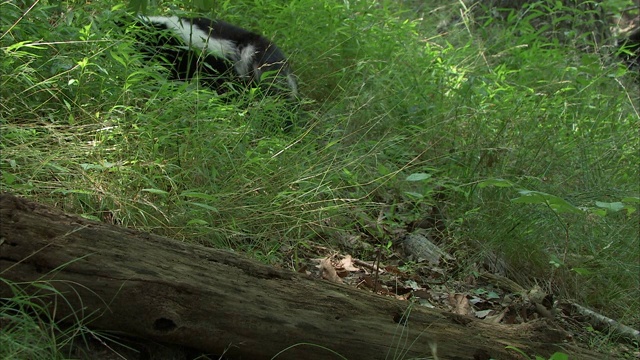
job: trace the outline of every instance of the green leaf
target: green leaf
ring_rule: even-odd
[[[572,268],[570,269],[576,273],[576,274],[581,275],[590,275],[594,273],[590,270],[586,268],[582,268],[576,267],[577,268]]]
[[[421,193],[405,191],[404,194],[409,196],[410,197],[419,199],[423,199],[424,197]]]
[[[637,210],[636,207],[629,205],[625,205],[624,209],[627,211],[627,215],[631,215],[633,213]]]
[[[8,185],[12,185],[16,181],[17,177],[15,175],[5,171],[3,171],[2,174],[4,183]]]
[[[188,203],[208,210],[218,213],[218,212],[217,208],[214,207],[206,204],[195,202],[190,202]]]
[[[110,51],[110,53],[111,57],[112,57],[124,67],[127,67],[127,63],[124,59],[120,54],[119,52],[115,51]]]
[[[564,265],[564,262],[555,255],[551,255],[550,257],[549,264],[553,265],[556,268],[558,268]]]
[[[104,166],[99,164],[94,164],[83,163],[79,164],[83,170],[88,171],[86,170],[91,170],[95,169],[100,170],[104,170]]]
[[[417,181],[422,181],[430,178],[433,175],[426,173],[416,173],[409,175],[406,179],[406,181],[416,182]]]
[[[380,175],[385,176],[389,174],[390,172],[388,168],[387,168],[382,164],[378,164],[377,170]]]
[[[198,226],[205,226],[210,225],[205,220],[199,219],[192,219],[187,222],[188,227],[189,226],[195,225]]]
[[[515,186],[509,181],[504,179],[494,178],[495,179],[490,179],[484,180],[478,183],[478,187],[480,188],[484,188],[489,186],[504,187],[511,187]]]
[[[28,47],[36,49],[45,49],[45,47],[43,46],[37,45],[37,44],[30,41],[23,41],[11,45],[7,47],[5,51],[9,52],[12,51],[19,49],[22,47]]]
[[[526,190],[520,190],[519,193],[523,196],[510,200],[515,203],[534,204],[541,204],[548,205],[550,208],[558,213],[566,213],[583,214],[583,211],[561,198],[554,195],[548,194],[543,192]]]
[[[624,209],[625,205],[621,202],[614,202],[610,203],[597,201],[595,203],[597,207],[603,208],[612,212],[617,212]]]
[[[640,204],[640,197],[626,197],[622,199],[622,202],[627,203],[633,203]]]
[[[568,360],[569,358],[570,357],[566,354],[561,352],[556,352],[548,359],[551,360]]]
[[[150,193],[154,194],[161,195],[165,196],[169,194],[168,192],[163,190],[152,188],[146,188],[141,190],[141,191]]]

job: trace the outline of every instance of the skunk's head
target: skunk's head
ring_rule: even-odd
[[[298,95],[297,81],[290,68],[288,61],[283,53],[273,43],[269,43],[263,48],[256,52],[254,61],[252,63],[252,75],[256,83],[269,94],[276,95],[288,94],[291,99],[297,99]]]

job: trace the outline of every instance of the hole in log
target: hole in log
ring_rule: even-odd
[[[160,319],[156,319],[153,326],[154,330],[160,331],[163,332],[167,332],[175,329],[176,328],[176,324],[170,319],[164,318],[158,318]]]

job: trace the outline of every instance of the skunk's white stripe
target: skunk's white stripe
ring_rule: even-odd
[[[217,23],[213,21],[202,18],[189,19],[176,16],[140,16],[141,21],[154,26],[159,30],[165,29],[171,33],[173,37],[182,41],[184,45],[178,45],[174,40],[166,44],[162,37],[156,39],[150,38],[158,46],[168,46],[164,49],[157,49],[160,53],[164,50],[175,73],[175,79],[190,79],[193,75],[193,69],[200,68],[201,61],[212,67],[200,69],[207,75],[214,75],[214,83],[218,83],[223,72],[232,68],[236,76],[248,83],[253,82],[259,85],[265,72],[275,72],[275,77],[269,79],[273,85],[276,80],[279,86],[288,86],[294,98],[298,96],[297,82],[295,77],[290,71],[286,59],[279,49],[268,40],[258,35],[222,22]],[[212,33],[213,27],[222,28],[221,33],[230,32],[239,43],[222,37],[218,34]],[[192,49],[201,49],[203,57],[196,59],[189,55],[185,61],[184,54],[188,54]],[[216,74],[209,74],[208,68]],[[286,76],[286,85],[283,81]],[[173,45],[174,49],[168,47]]]
[[[287,81],[290,88],[294,97],[298,97],[298,91],[297,82],[294,75],[290,73],[288,74],[287,75]]]
[[[212,37],[206,32],[194,26],[188,20],[180,18],[176,16],[165,17],[161,16],[150,16],[148,17],[140,17],[145,21],[150,23],[163,24],[181,38],[187,45],[207,51],[212,55],[234,61],[243,60],[237,52],[235,43],[233,41]]]
[[[241,50],[239,56],[239,60],[235,63],[234,67],[235,67],[237,73],[241,76],[249,76],[255,59],[256,48],[252,45],[248,45]]]

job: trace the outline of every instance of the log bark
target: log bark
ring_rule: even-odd
[[[558,350],[569,354],[572,359],[602,359],[606,357],[569,344],[565,333],[546,320],[515,326],[489,324],[475,319],[414,306],[408,312],[409,303],[266,266],[233,252],[189,244],[137,231],[91,221],[4,193],[0,198],[0,277],[24,284],[23,290],[34,295],[51,297],[57,319],[82,318],[89,328],[113,331],[139,338],[185,346],[233,358],[252,359],[268,359],[290,346],[303,343],[314,344],[296,346],[279,355],[277,359],[339,359],[336,355],[317,346],[327,347],[349,359],[411,358],[431,356],[431,344],[437,344],[438,359],[519,359],[518,355],[504,346],[513,345],[527,353],[548,356]],[[44,289],[27,285],[35,281],[46,281],[61,294],[46,294]],[[12,290],[3,282],[0,286],[0,297],[12,297]],[[406,323],[403,314],[409,314]]]

